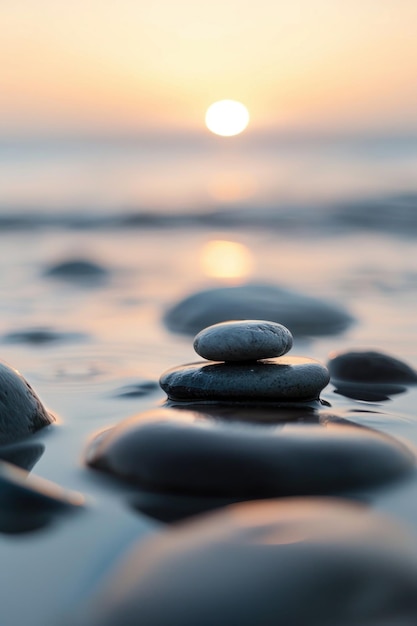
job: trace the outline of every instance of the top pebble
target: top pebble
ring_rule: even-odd
[[[193,346],[197,354],[206,359],[214,361],[239,361],[268,359],[284,355],[291,349],[293,342],[292,334],[286,327],[278,323],[260,320],[247,320],[243,321],[232,321],[215,324],[206,328],[196,335]]]

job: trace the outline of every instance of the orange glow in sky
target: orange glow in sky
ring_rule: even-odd
[[[0,60],[1,66],[0,133],[41,132],[48,129],[97,131],[190,130],[204,131],[204,114],[210,104],[227,96],[244,103],[251,112],[251,132],[261,128],[296,129],[417,129],[417,61],[415,31],[417,16],[417,0],[353,0],[344,3],[331,0],[296,0],[282,4],[272,0],[212,0],[210,6],[190,0],[154,0],[145,4],[127,0],[73,0],[69,3],[52,0],[19,0],[0,3]]]

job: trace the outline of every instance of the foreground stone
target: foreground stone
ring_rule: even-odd
[[[173,368],[161,375],[160,384],[171,400],[207,400],[228,402],[241,401],[276,401],[307,400],[318,399],[321,390],[329,383],[329,375],[327,369],[317,361],[304,357],[285,356],[272,359],[250,363],[197,362]]]
[[[8,444],[26,437],[40,429],[52,423],[55,419],[45,408],[33,389],[20,373],[5,363],[0,362],[0,444]]]
[[[358,506],[335,500],[293,499],[288,501],[251,503],[235,505],[185,524],[137,546],[113,572],[108,581],[84,610],[72,623],[78,626],[159,626],[167,624],[171,626],[276,626],[281,623],[287,626],[400,626],[414,626],[417,622],[417,562],[414,542],[401,527]]]
[[[221,322],[232,320],[268,320],[282,324],[290,329],[295,336],[331,335],[342,331],[351,324],[352,318],[347,312],[334,304],[273,285],[252,283],[237,287],[223,287],[210,289],[192,294],[168,310],[164,318],[166,324],[171,331],[194,335],[206,327]]]
[[[293,342],[292,333],[284,326],[277,323],[260,320],[246,320],[244,321],[233,321],[216,324],[202,330],[194,339],[194,349],[199,356],[212,361],[240,361],[265,359],[282,356],[291,349]]]
[[[87,452],[87,461],[89,465],[131,482],[144,489],[194,495],[256,498],[293,495],[330,494],[346,490],[359,489],[396,479],[410,471],[414,466],[414,459],[410,451],[392,438],[366,429],[327,423],[322,426],[309,426],[297,424],[275,425],[260,425],[221,422],[208,419],[204,412],[175,410],[166,408],[146,412],[121,423],[97,437],[91,444]]]

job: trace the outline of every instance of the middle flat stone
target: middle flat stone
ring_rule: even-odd
[[[173,368],[161,375],[160,384],[170,399],[182,401],[193,400],[202,400],[230,402],[249,401],[289,401],[318,399],[321,390],[329,383],[329,374],[325,366],[315,360],[303,357],[282,356],[274,359],[250,363],[196,362]]]

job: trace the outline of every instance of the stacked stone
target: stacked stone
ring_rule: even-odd
[[[256,320],[222,322],[211,326],[198,333],[194,340],[194,348],[198,355],[208,360],[210,363],[193,363],[173,368],[162,375],[160,381],[161,386],[171,400],[178,401],[259,402],[274,402],[301,401],[318,399],[320,392],[329,382],[329,375],[325,366],[310,358],[285,356],[292,349],[293,341],[291,333],[285,326],[275,322]]]
[[[74,622],[78,626],[110,626],[132,624],[184,626],[223,624],[249,626],[281,623],[314,626],[339,623],[342,614],[344,624],[374,624],[383,615],[403,616],[407,625],[416,623],[416,562],[412,552],[413,539],[403,541],[403,530],[386,523],[364,506],[344,501],[339,497],[394,480],[414,470],[414,456],[403,444],[388,436],[337,418],[321,421],[319,395],[330,379],[326,368],[312,359],[286,356],[292,346],[292,334],[278,323],[253,320],[215,324],[200,332],[193,341],[196,352],[208,361],[179,366],[163,374],[160,381],[170,400],[167,405],[135,416],[98,435],[87,451],[87,464],[139,487],[130,504],[147,515],[169,523],[214,509],[223,510],[178,525],[138,545]],[[316,423],[284,423],[291,410],[302,417],[314,412]],[[337,495],[338,499],[293,498],[297,496]],[[350,377],[349,359],[338,369]],[[235,504],[251,498],[257,502]],[[262,424],[263,413],[271,423]]]
[[[389,437],[364,428],[356,428],[347,420],[321,421],[319,395],[330,379],[327,368],[312,359],[286,356],[292,345],[292,334],[279,323],[251,320],[215,324],[200,332],[193,341],[197,354],[211,361],[194,363],[175,368],[163,374],[160,381],[169,398],[168,406],[139,414],[102,433],[91,443],[87,453],[87,464],[137,485],[141,490],[135,503],[137,508],[160,519],[172,520],[242,499],[329,494],[368,487],[395,479],[413,468],[414,458],[405,447]],[[316,422],[302,423],[312,413]],[[268,426],[262,424],[265,412]],[[302,424],[292,421],[300,417]]]

